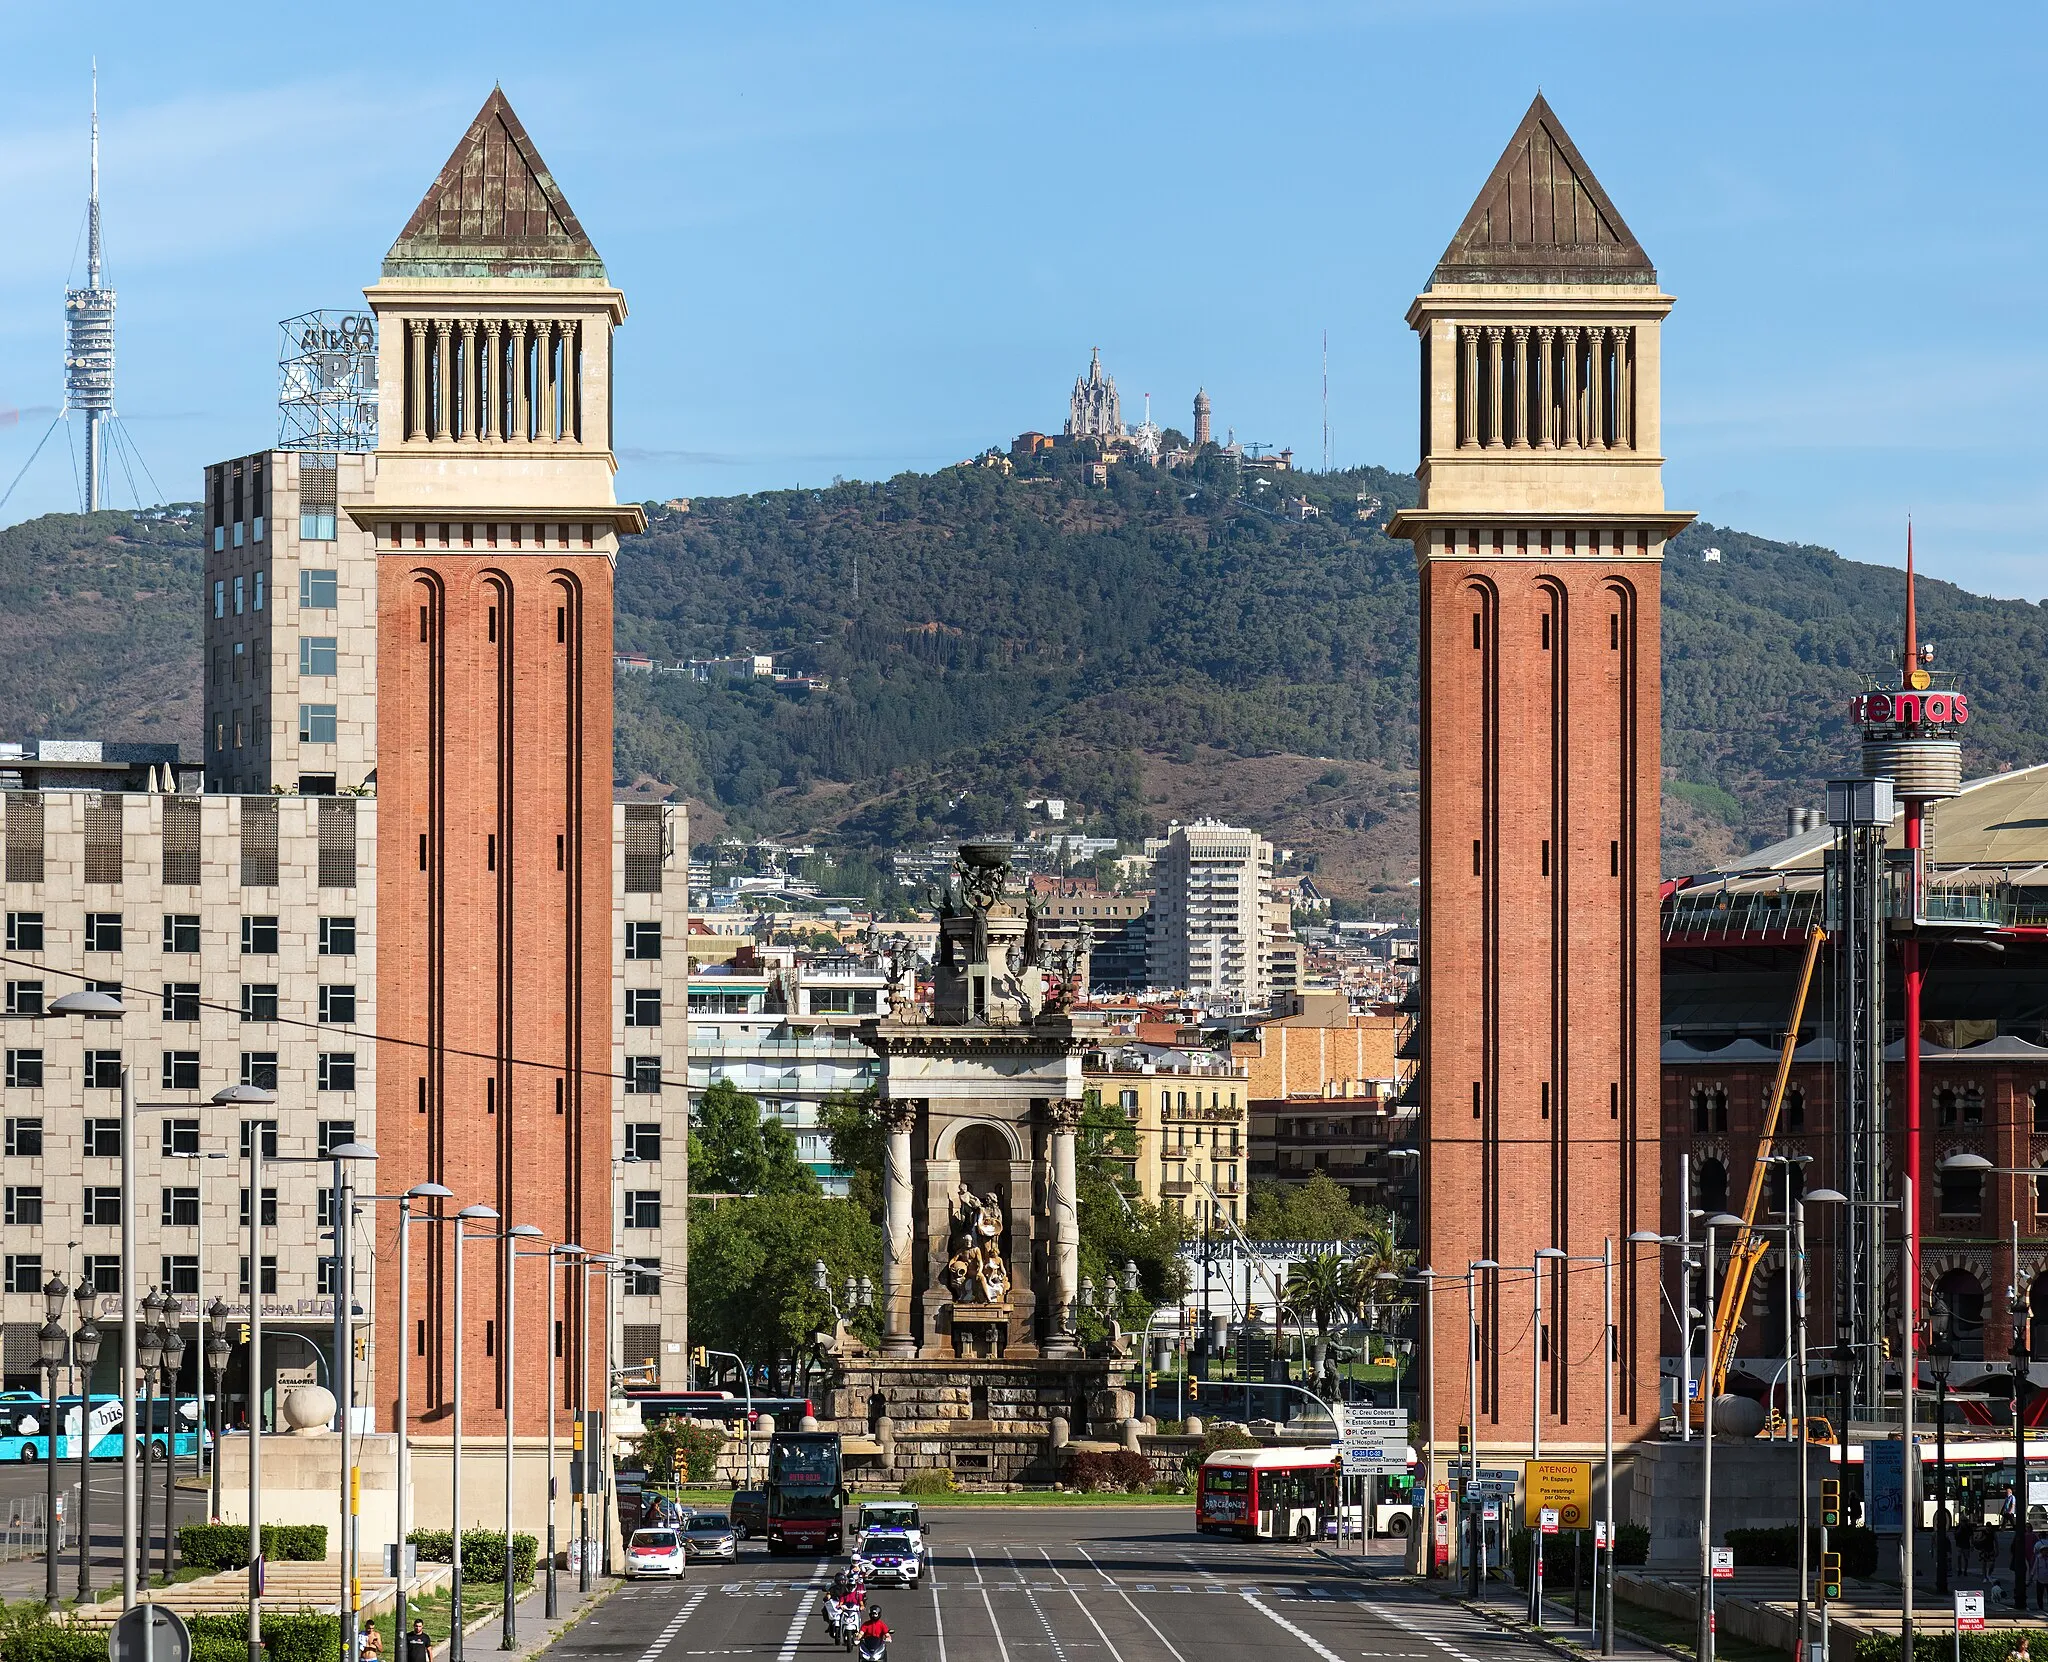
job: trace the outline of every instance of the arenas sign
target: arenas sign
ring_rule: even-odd
[[[1963,692],[1899,691],[1870,693],[1854,698],[1851,703],[1852,715],[1858,723],[1870,725],[1894,724],[1905,725],[1921,724],[1963,726],[1971,719],[1966,696]]]

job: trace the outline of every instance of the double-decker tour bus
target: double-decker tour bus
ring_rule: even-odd
[[[1198,1472],[1196,1523],[1199,1532],[1235,1533],[1247,1539],[1312,1540],[1320,1537],[1323,1518],[1336,1508],[1339,1450],[1335,1445],[1223,1450],[1211,1454]]]
[[[841,1438],[837,1432],[776,1432],[770,1440],[766,1486],[767,1536],[770,1552],[797,1550],[836,1552],[841,1548],[843,1505]]]

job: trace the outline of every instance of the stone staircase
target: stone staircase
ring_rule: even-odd
[[[324,1562],[272,1562],[267,1569],[263,1601],[265,1609],[339,1612],[341,1591],[339,1560],[331,1559]],[[247,1569],[238,1568],[141,1595],[186,1616],[226,1614],[247,1608]],[[365,1614],[381,1611],[396,1600],[397,1583],[379,1570],[362,1577],[362,1609]],[[419,1564],[413,1591],[421,1595],[441,1585],[451,1575],[448,1564]],[[78,1612],[78,1620],[90,1625],[110,1625],[120,1614],[119,1599],[111,1599]]]

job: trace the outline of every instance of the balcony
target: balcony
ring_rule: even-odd
[[[1163,1197],[1174,1198],[1184,1198],[1194,1193],[1194,1185],[1183,1179],[1162,1180],[1160,1190]]]

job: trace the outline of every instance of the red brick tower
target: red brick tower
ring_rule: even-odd
[[[1478,1274],[1478,1447],[1499,1456],[1530,1450],[1532,1363],[1540,1366],[1543,1452],[1599,1446],[1603,1429],[1601,1251],[1613,1242],[1618,1338],[1616,1437],[1648,1435],[1658,1416],[1658,1254],[1626,1245],[1630,1232],[1658,1227],[1659,568],[1665,541],[1692,517],[1664,508],[1658,422],[1659,327],[1670,306],[1651,264],[1543,99],[1537,97],[1408,317],[1421,338],[1420,505],[1396,515],[1389,532],[1413,541],[1422,573],[1424,1261],[1442,1277],[1463,1277],[1474,1259],[1501,1265]],[[1436,1407],[1441,1438],[1469,1419],[1463,1282],[1438,1290]],[[1535,1254],[1553,1246],[1583,1262],[1542,1262],[1542,1331],[1531,1331]]]
[[[503,1219],[600,1252],[611,1243],[612,572],[620,536],[643,528],[641,510],[613,502],[610,342],[626,306],[502,92],[493,92],[385,259],[380,281],[365,292],[379,320],[381,437],[373,505],[354,514],[378,546],[379,853],[379,1095],[380,1184],[388,1191],[432,1179],[456,1192],[448,1207],[492,1205]],[[464,1346],[466,1435],[502,1435],[506,1255],[500,1242],[468,1247],[462,1333],[452,1331],[452,1225],[414,1231],[410,1333],[398,1333],[396,1257],[380,1254],[378,1400],[387,1424],[403,1357],[413,1415],[446,1431],[453,1346]],[[519,1428],[543,1430],[546,1282],[540,1266],[522,1259],[518,1292]],[[585,1346],[593,1405],[602,1401],[603,1345],[594,1296],[592,1332],[578,1335],[575,1305],[565,1312],[557,1394],[565,1412],[577,1399],[578,1344]]]

